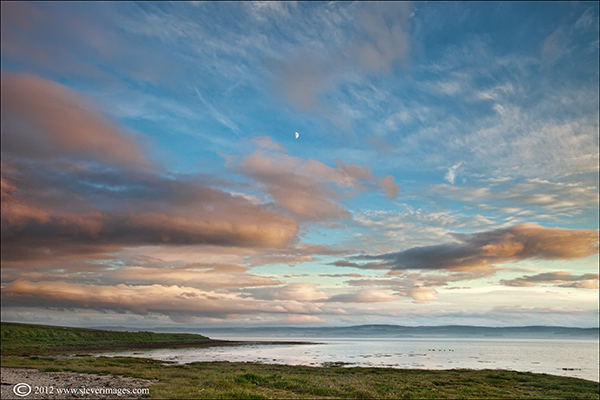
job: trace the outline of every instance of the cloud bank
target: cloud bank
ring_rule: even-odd
[[[534,223],[528,223],[511,227],[468,235],[452,233],[457,242],[438,245],[413,248],[400,252],[377,255],[358,256],[354,259],[376,260],[366,264],[351,263],[345,265],[368,269],[413,270],[441,270],[446,269],[458,271],[481,270],[491,270],[494,264],[512,263],[527,259],[550,260],[563,260],[583,258],[598,253],[598,231],[587,229],[546,228]],[[343,262],[336,265],[344,266]]]

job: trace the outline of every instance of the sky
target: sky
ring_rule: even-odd
[[[275,326],[346,326],[363,324],[598,327],[599,175],[599,2],[415,2],[176,2],[2,2],[1,27],[2,321],[78,326],[183,327]]]

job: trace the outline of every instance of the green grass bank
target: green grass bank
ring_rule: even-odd
[[[82,351],[102,351],[175,347],[187,347],[200,346],[217,343],[202,335],[188,334],[179,334],[144,332],[127,332],[65,327],[1,322],[1,348],[2,356],[15,356],[46,355]]]
[[[85,329],[2,323],[2,367],[21,368],[34,368],[50,372],[69,371],[73,372],[120,375],[160,381],[150,387],[150,394],[143,397],[160,399],[399,399],[600,399],[598,383],[580,379],[540,374],[498,370],[415,370],[380,368],[309,367],[252,363],[198,362],[183,365],[156,360],[128,357],[51,357],[42,355],[70,353],[67,349],[93,352],[99,347],[98,343],[120,349],[144,348],[145,337],[161,347],[176,347],[180,345],[200,345],[211,340],[199,335],[171,334],[155,334],[148,332],[119,332]],[[29,357],[14,357],[26,353]]]

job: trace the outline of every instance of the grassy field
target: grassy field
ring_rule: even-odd
[[[3,356],[20,356],[57,354],[63,352],[141,349],[146,348],[191,346],[207,344],[211,341],[205,336],[190,334],[178,334],[143,332],[129,332],[109,331],[89,329],[12,323],[1,322],[1,347]]]
[[[549,375],[495,370],[458,370],[438,371],[377,368],[309,367],[249,363],[199,362],[182,365],[165,365],[162,361],[134,358],[53,358],[32,357],[28,358],[2,358],[2,367],[27,367],[50,371],[72,371],[86,373],[113,374],[149,379],[158,379],[159,383],[151,385],[149,398],[164,399],[333,399],[480,399],[598,399],[598,384],[590,381]]]
[[[251,363],[199,362],[182,365],[155,360],[129,357],[5,357],[25,351],[34,354],[64,353],[65,349],[96,349],[99,341],[117,348],[143,346],[139,343],[146,337],[165,347],[172,347],[169,338],[179,343],[199,340],[197,335],[134,333],[2,323],[2,367],[35,368],[45,371],[70,371],[84,373],[111,374],[158,380],[157,384],[151,385],[149,398],[166,399],[316,399],[412,399],[485,399],[600,399],[598,383],[580,379],[540,374],[495,370],[455,370],[439,371],[378,368],[308,367]]]

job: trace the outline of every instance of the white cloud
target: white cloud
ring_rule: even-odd
[[[457,164],[449,168],[448,167],[448,172],[446,173],[445,178],[451,185],[454,185],[456,174],[457,169],[463,164],[463,161],[462,161]]]

